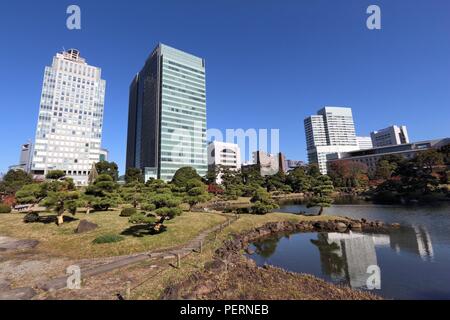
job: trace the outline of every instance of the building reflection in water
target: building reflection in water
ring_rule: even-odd
[[[405,252],[416,254],[422,259],[426,261],[432,261],[434,256],[431,238],[429,233],[424,226],[414,226],[410,227],[403,227],[388,234],[337,233],[319,233],[317,239],[311,241],[318,249],[320,253],[321,267],[323,273],[329,276],[335,281],[349,284],[353,288],[362,288],[366,287],[367,280],[370,275],[367,272],[368,267],[372,265],[378,265],[376,250],[377,247],[390,247],[398,253]]]

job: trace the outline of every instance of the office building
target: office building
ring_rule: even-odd
[[[36,179],[42,179],[49,170],[63,170],[67,176],[72,177],[77,185],[86,185],[92,164],[99,161],[101,148],[105,89],[106,83],[101,77],[101,68],[89,65],[77,49],[72,49],[59,53],[54,57],[52,65],[45,68],[39,114],[32,160],[31,171]]]
[[[157,178],[167,181],[171,180],[176,171],[180,168],[188,166],[193,168],[202,176],[207,173],[206,110],[205,64],[203,59],[160,43],[150,55],[141,71],[134,78],[130,87],[126,168],[136,167],[142,170],[146,179]]]
[[[286,172],[286,161],[285,157],[283,153],[272,154],[262,151],[253,152],[253,162],[260,170],[261,176],[267,176],[274,175],[280,172]]]
[[[395,145],[407,144],[410,142],[406,126],[398,126],[394,125],[387,128],[372,132],[371,137],[373,147],[382,147],[386,146]]]
[[[406,159],[413,159],[420,152],[431,149],[440,149],[446,146],[450,145],[450,138],[446,138],[444,139],[431,140],[399,145],[394,145],[370,149],[330,154],[327,156],[328,164],[338,161],[353,161],[365,164],[368,168],[369,173],[374,173],[378,162],[383,157],[389,155],[398,155],[402,156]]]
[[[10,165],[9,170],[20,170],[24,171],[28,173],[31,171],[32,149],[32,144],[33,143],[29,142],[28,143],[21,145],[19,160],[19,164],[11,166]]]
[[[210,170],[218,170],[218,174],[216,182],[220,185],[222,181],[221,178],[221,171],[224,167],[234,171],[237,171],[241,169],[241,154],[240,150],[239,145],[232,143],[227,143],[218,141],[214,141],[208,144],[208,166]]]
[[[361,150],[368,149],[372,149],[373,147],[372,141],[371,137],[366,137],[358,136],[356,137],[357,141],[358,149]]]
[[[304,122],[307,146],[308,160],[310,164],[317,164],[321,173],[326,175],[327,171],[327,155],[339,152],[345,152],[354,150],[358,150],[358,146],[352,112],[351,108],[337,107],[326,107],[318,111],[317,115],[313,115],[305,119]]]

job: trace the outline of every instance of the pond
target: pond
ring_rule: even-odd
[[[389,223],[398,222],[402,227],[387,234],[340,233],[299,233],[266,239],[251,246],[256,252],[248,257],[255,260],[258,265],[270,264],[291,271],[312,274],[329,282],[347,285],[357,289],[368,290],[367,285],[373,283],[368,280],[373,272],[372,266],[378,266],[381,289],[373,289],[374,293],[389,299],[450,299],[450,205],[446,204],[438,206],[391,206],[362,203],[349,205],[335,205],[326,209],[325,214],[351,217],[356,219],[379,220]],[[311,211],[301,204],[284,204],[277,211],[296,213]]]

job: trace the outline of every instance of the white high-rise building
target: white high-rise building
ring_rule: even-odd
[[[371,137],[359,136],[357,136],[357,142],[359,150],[363,150],[372,149],[373,147],[372,141]]]
[[[241,154],[239,145],[232,143],[227,143],[218,141],[214,141],[208,144],[208,163],[209,169],[218,169],[227,168],[234,171],[237,171],[241,169]],[[219,172],[216,183],[221,184],[222,181],[221,178],[221,173]]]
[[[371,136],[373,147],[381,147],[393,145],[397,145],[406,144],[410,143],[408,134],[406,126],[398,126],[394,125],[387,128],[372,132]]]
[[[352,112],[351,108],[339,107],[325,107],[318,111],[317,115],[312,115],[304,120],[307,145],[307,150],[309,163],[318,165],[322,174],[327,174],[327,155],[337,153],[351,151],[359,149],[356,137]]]
[[[63,170],[67,176],[72,177],[77,185],[86,185],[92,164],[100,160],[103,119],[105,90],[106,82],[101,77],[101,69],[87,64],[86,60],[81,57],[78,50],[72,49],[55,55],[52,65],[45,68],[38,122],[37,126],[31,171],[38,178],[42,178],[49,170]]]

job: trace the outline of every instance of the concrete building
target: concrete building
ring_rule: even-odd
[[[327,158],[329,164],[336,161],[353,161],[365,164],[368,168],[369,173],[375,172],[378,161],[384,156],[389,155],[400,155],[407,159],[413,159],[420,152],[431,149],[439,149],[450,144],[450,138],[444,138],[446,139],[431,140],[399,145],[394,145],[364,150],[360,150],[348,152],[329,154]]]
[[[77,185],[86,185],[92,164],[99,161],[101,147],[103,120],[105,90],[106,82],[101,77],[101,68],[89,65],[76,49],[69,50],[55,55],[52,65],[46,67],[44,76],[40,106],[31,169],[34,177],[41,180],[48,171],[57,169],[64,171],[68,177],[72,177]]]
[[[222,181],[220,170],[226,168],[231,169],[229,170],[237,171],[241,169],[241,154],[240,150],[239,145],[232,143],[227,143],[218,141],[214,141],[208,144],[208,166],[210,170],[219,170],[219,172],[216,183],[221,184]]]
[[[15,165],[9,167],[9,170],[22,170],[28,173],[31,171],[32,151],[33,150],[32,146],[33,146],[31,142],[21,145],[21,147],[19,159],[19,164]]]
[[[406,126],[398,126],[394,125],[387,128],[372,132],[371,137],[373,147],[382,147],[386,146],[395,145],[407,144],[410,142]]]
[[[356,137],[357,141],[358,147],[359,150],[372,149],[373,147],[372,141],[371,137],[366,137],[358,136]]]
[[[176,171],[182,167],[189,166],[195,169],[201,175],[207,174],[206,110],[205,61],[201,58],[170,47],[160,43],[150,55],[141,71],[134,78],[130,87],[128,129],[126,167],[140,168],[144,173],[146,179],[157,178],[167,181],[171,180]]]
[[[286,172],[288,172],[295,169],[295,168],[305,166],[305,163],[303,161],[299,160],[285,160],[285,168]]]
[[[98,160],[103,161],[108,161],[109,159],[109,151],[106,149],[102,148],[101,150],[100,148],[100,159]]]
[[[354,150],[358,150],[358,146],[352,112],[351,108],[337,107],[326,107],[318,111],[317,115],[313,115],[305,119],[304,122],[307,146],[308,160],[310,164],[317,164],[322,174],[327,174],[327,155],[339,152],[345,152]]]
[[[280,172],[286,172],[286,162],[285,157],[283,153],[272,154],[262,151],[253,152],[253,161],[254,165],[258,166],[260,170],[261,176],[267,176],[274,175]]]

